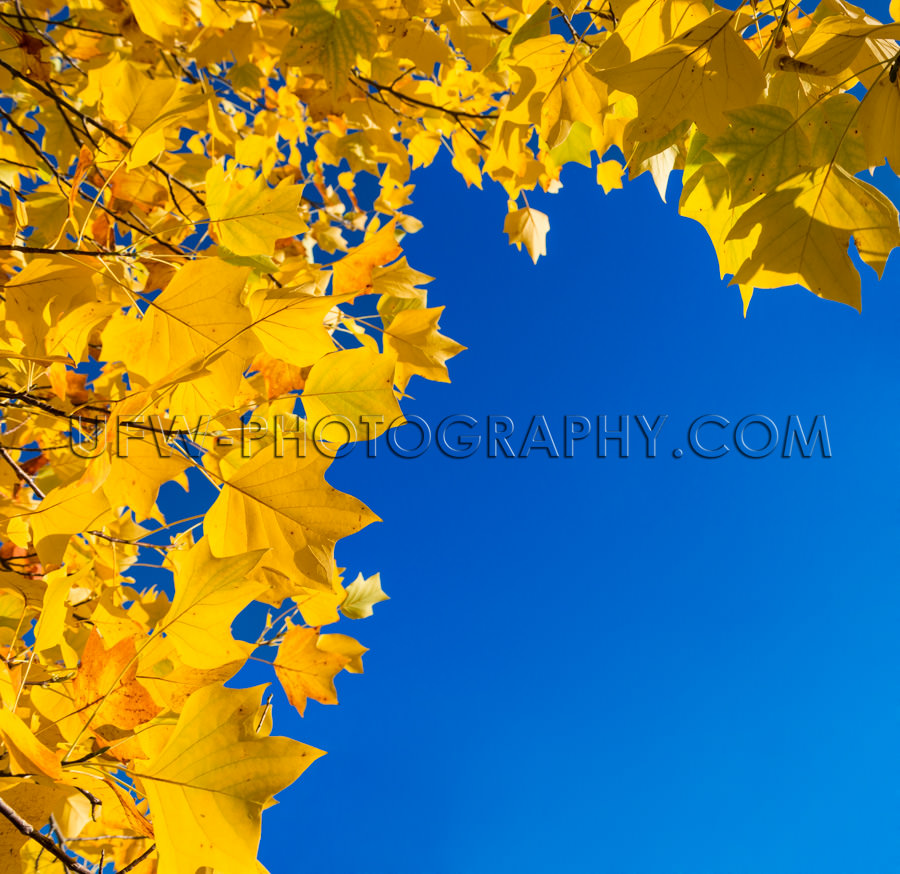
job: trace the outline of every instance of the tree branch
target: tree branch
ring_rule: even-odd
[[[1,244],[0,251],[17,251],[32,254],[62,254],[79,255],[95,257],[119,257],[136,258],[136,255],[115,251],[93,250],[73,248],[55,248],[32,246],[16,244]]]
[[[6,69],[10,74],[31,86],[54,102],[61,111],[65,109],[77,116],[85,126],[89,123],[115,141],[129,149],[133,149],[133,144],[102,123],[97,121],[84,113],[50,88],[26,75],[0,58],[0,67]],[[150,161],[149,166],[161,173],[165,177],[181,187],[200,205],[205,207],[205,201],[193,189],[161,167],[155,161]]]
[[[9,451],[4,447],[0,445],[0,457],[12,468],[19,480],[25,483],[34,493],[39,500],[43,500],[45,496],[41,489],[37,486],[35,482],[13,458]]]
[[[64,852],[52,839],[42,834],[24,819],[0,797],[0,812],[10,823],[13,827],[28,838],[35,841],[54,856],[70,871],[80,874],[96,874],[92,870]],[[134,867],[134,863],[118,873],[123,874]],[[136,862],[143,860],[141,856]]]
[[[368,78],[357,72],[353,74],[360,81],[373,88],[378,92],[387,92],[397,99],[412,105],[443,112],[458,121],[461,117],[478,120],[489,119],[494,119],[498,117],[497,113],[488,112],[478,113],[455,109],[427,102],[395,90],[392,86],[382,84]]]
[[[133,870],[153,852],[156,850],[156,844],[153,844],[143,853],[133,861],[120,870],[117,874],[126,874]]]

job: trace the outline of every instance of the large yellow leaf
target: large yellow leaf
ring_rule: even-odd
[[[78,306],[96,302],[99,279],[99,271],[85,259],[69,258],[65,260],[40,257],[33,260],[4,285],[6,328],[12,335],[21,338],[30,354],[39,355],[45,351],[44,342],[52,326],[57,325],[66,313]]]
[[[214,686],[198,690],[189,698],[165,747],[145,765],[138,765],[138,776],[149,800],[159,855],[158,874],[194,874],[201,868],[213,869],[219,874],[245,874],[255,868],[262,812],[276,794],[292,782],[323,752],[284,737],[268,737],[259,704],[262,687],[241,690]]]
[[[187,482],[181,475],[190,465],[185,457],[163,445],[161,437],[159,445],[147,431],[134,430],[129,432],[139,439],[124,440],[109,460],[110,468],[103,485],[104,493],[114,508],[131,507],[138,521],[151,517],[160,487],[171,480],[181,479],[186,488]]]
[[[545,135],[555,127],[561,115],[566,116],[562,98],[558,96],[547,104],[552,92],[559,87],[563,80],[563,74],[574,56],[573,48],[558,34],[548,34],[536,38],[522,41],[516,46],[510,64],[511,70],[517,75],[519,82],[500,116],[501,123],[521,125],[539,124],[543,123]]]
[[[809,66],[811,72],[816,75],[835,75],[847,69],[866,45],[867,41],[895,39],[900,37],[900,23],[879,24],[875,19],[862,20],[852,19],[843,15],[834,15],[819,23],[794,59],[795,62]]]
[[[702,23],[709,15],[708,6],[701,0],[639,0],[629,4],[621,14],[612,37],[608,42],[617,43],[620,39],[628,50],[631,60],[636,60],[659,48],[681,33],[693,26]],[[611,48],[604,48],[604,53],[609,53]]]
[[[334,572],[333,548],[336,541],[379,519],[362,502],[333,488],[325,481],[324,474],[331,460],[312,446],[307,447],[306,457],[299,457],[291,447],[286,448],[284,457],[276,457],[276,445],[272,444],[258,452],[225,480],[220,494],[206,516],[205,527],[212,555],[219,557],[235,556],[257,549],[271,549],[262,559],[261,564],[289,576],[300,574],[328,589]]]
[[[706,134],[716,135],[724,131],[727,125],[726,112],[753,104],[762,92],[765,82],[760,62],[735,29],[735,13],[724,10],[715,13],[705,21],[690,28],[664,46],[637,60],[613,69],[598,73],[613,88],[637,96],[640,113],[633,124],[632,136],[640,140],[652,140],[663,136],[684,120],[694,121]]]
[[[313,294],[300,289],[280,289],[252,296],[250,306],[253,316],[252,331],[267,352],[274,357],[300,367],[309,365],[335,348],[331,332],[325,323],[326,317],[337,304],[351,300],[350,296],[339,297]]]
[[[375,438],[386,430],[393,423],[402,424],[404,420],[393,389],[395,366],[395,359],[367,346],[335,352],[320,359],[311,369],[302,394],[302,398],[310,430],[315,433],[317,424],[331,416],[339,416],[349,420],[357,432],[348,434],[345,427],[340,424],[324,427],[321,436],[331,442],[343,443],[349,440]]]
[[[213,165],[206,174],[207,194],[206,204],[215,233],[222,244],[238,256],[273,255],[277,240],[294,236],[307,228],[299,213],[299,204],[302,197],[302,185],[284,185],[271,189],[262,177],[256,177],[242,187],[218,165]]]
[[[729,234],[736,221],[747,210],[747,205],[732,206],[729,196],[729,179],[726,169],[717,161],[711,158],[707,162],[686,166],[684,183],[679,207],[681,215],[698,221],[707,231],[715,248],[722,276],[734,274],[752,254],[759,232],[754,232],[746,238],[730,239]]]
[[[173,552],[170,557],[175,567],[175,596],[163,622],[163,629],[183,662],[193,668],[209,670],[246,658],[253,651],[254,645],[233,639],[230,627],[238,614],[266,587],[249,579],[249,575],[259,562],[264,550],[258,550],[225,558],[214,558],[210,551],[208,539],[204,537],[186,553]]]
[[[193,362],[208,359],[207,373],[176,389],[174,405],[180,414],[189,415],[196,411],[209,415],[231,407],[238,388],[245,361],[256,347],[256,339],[248,329],[251,321],[250,312],[241,302],[241,294],[249,274],[249,268],[233,266],[217,258],[206,258],[183,265],[162,292],[151,301],[141,317],[134,313],[114,315],[104,332],[104,356],[107,360],[127,362],[130,373],[150,382],[155,382]]]
[[[49,564],[60,564],[71,536],[95,527],[102,527],[102,518],[110,513],[109,499],[100,491],[94,491],[92,484],[80,481],[56,488],[49,492],[36,510],[26,518],[31,528],[35,547],[42,562]]]
[[[758,105],[728,112],[730,124],[726,133],[712,141],[708,147],[725,165],[731,185],[731,203],[735,205],[746,202],[772,190],[779,184],[799,172],[810,162],[811,148],[804,131],[793,115],[778,106]]]
[[[163,42],[181,25],[183,16],[187,11],[184,4],[177,0],[130,0],[130,7],[139,26],[144,33],[156,40]]]
[[[900,244],[900,229],[897,210],[882,193],[836,166],[828,166],[784,183],[774,192],[753,205],[735,224],[728,237],[740,239],[760,228],[753,255],[735,275],[735,282],[761,287],[778,287],[778,277],[801,277],[803,284],[817,295],[860,308],[860,278],[848,254],[849,239],[854,238],[860,257],[881,275],[891,250]],[[763,272],[776,275],[763,277]]]
[[[237,267],[216,258],[207,258],[184,264],[162,292],[151,301],[140,319],[134,314],[115,317],[104,332],[104,357],[111,361],[121,360],[127,363],[130,371],[150,381],[156,381],[181,366],[233,342],[242,353],[249,350],[252,339],[247,330],[250,324],[250,314],[241,302],[241,293],[250,272],[249,268]]]
[[[867,167],[872,168],[882,165],[886,158],[894,172],[900,171],[900,80],[891,81],[888,76],[882,76],[870,89],[862,101],[857,121],[865,148]]]
[[[285,49],[283,62],[290,65],[302,65],[324,76],[328,84],[342,93],[346,90],[346,81],[358,55],[366,57],[374,50],[376,33],[374,21],[364,7],[343,6],[339,10],[337,0],[295,0],[284,17],[296,27],[296,33]]]

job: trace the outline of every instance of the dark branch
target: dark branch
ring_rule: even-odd
[[[381,84],[356,72],[355,76],[358,80],[375,89],[376,93],[387,92],[397,99],[408,104],[439,111],[444,113],[458,121],[461,118],[480,120],[498,118],[497,113],[486,112],[482,113],[476,113],[435,104],[427,102],[395,90],[392,86]]]
[[[157,845],[153,844],[143,853],[133,861],[120,870],[117,874],[126,874],[134,869],[155,851]]]
[[[10,823],[13,827],[28,838],[38,843],[42,848],[50,853],[55,857],[70,871],[80,874],[96,874],[91,869],[82,864],[62,850],[51,838],[42,834],[24,819],[0,797],[0,812]],[[132,868],[133,864],[124,868],[120,874]],[[142,857],[135,861],[141,861]]]
[[[93,250],[73,248],[53,248],[32,246],[15,244],[1,244],[0,251],[16,251],[33,254],[62,254],[79,255],[95,257],[128,257],[133,258],[138,257],[124,252],[113,251]]]
[[[50,88],[26,75],[4,61],[0,58],[0,67],[4,68],[13,76],[25,82],[39,92],[43,94],[55,103],[60,110],[67,110],[80,119],[83,125],[90,124],[114,140],[130,150],[134,147],[129,141],[102,123],[93,119],[81,111]],[[193,189],[161,167],[152,160],[149,165],[183,189],[199,204],[205,207],[205,202]]]
[[[16,461],[12,457],[9,451],[4,447],[0,445],[0,457],[12,468],[19,480],[25,483],[34,493],[37,498],[42,500],[45,496],[42,490],[38,487],[34,481]]]

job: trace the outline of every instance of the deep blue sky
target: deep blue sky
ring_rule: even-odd
[[[498,188],[480,194],[441,168],[419,176],[415,209],[427,227],[404,244],[412,265],[435,276],[429,302],[448,305],[442,326],[470,349],[451,363],[452,386],[413,380],[408,410],[434,422],[451,413],[510,415],[518,425],[544,413],[560,433],[564,414],[669,414],[656,459],[640,458],[641,436],[634,428],[631,457],[598,459],[592,445],[572,459],[447,458],[433,450],[414,460],[355,452],[332,467],[331,481],[366,500],[385,521],[340,544],[338,559],[351,573],[380,571],[391,600],[348,629],[370,648],[365,675],[338,678],[339,708],[311,704],[303,721],[277,695],[276,728],[330,751],[265,815],[262,860],[274,874],[306,870],[324,874],[474,874],[502,872],[609,872],[613,874],[886,874],[900,867],[897,542],[900,463],[898,456],[898,264],[894,260],[880,285],[865,267],[863,314],[797,290],[759,293],[744,321],[738,292],[719,281],[711,246],[701,228],[661,202],[647,177],[605,198],[585,168],[573,168],[558,196],[536,199],[551,214],[550,254],[535,267],[503,237],[504,196]],[[733,451],[721,459],[672,458],[693,418],[708,412],[736,421],[746,415],[827,417],[833,457],[748,459]]]

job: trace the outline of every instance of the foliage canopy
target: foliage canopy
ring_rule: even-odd
[[[843,0],[824,0],[815,8],[757,0],[729,9],[708,0],[203,0],[17,0],[0,3],[0,273],[2,277],[0,547],[0,856],[5,870],[157,870],[163,874],[242,874],[255,868],[262,810],[321,753],[295,740],[271,736],[272,715],[261,688],[225,687],[249,659],[265,660],[301,715],[309,699],[336,704],[335,675],[362,671],[363,645],[343,631],[385,598],[377,574],[348,583],[334,556],[335,543],[378,518],[360,501],[331,487],[324,477],[343,433],[324,429],[341,417],[368,426],[354,439],[372,439],[402,418],[400,403],[413,376],[447,382],[447,361],[464,348],[438,330],[442,307],[428,305],[425,276],[402,257],[403,236],[421,229],[411,213],[413,174],[446,150],[466,184],[500,183],[509,198],[503,229],[536,260],[545,253],[550,219],[528,203],[528,191],[556,192],[565,164],[593,166],[606,193],[648,171],[664,197],[672,171],[683,170],[679,210],[707,229],[722,268],[749,303],[753,290],[799,284],[822,297],[860,307],[858,259],[881,273],[900,236],[896,206],[860,174],[886,164],[900,168],[900,23],[882,24]],[[157,504],[160,488],[173,481],[209,497],[203,515],[177,519]],[[248,641],[234,637],[232,623],[252,601],[271,606],[269,618]],[[267,426],[242,446],[248,413]]]

